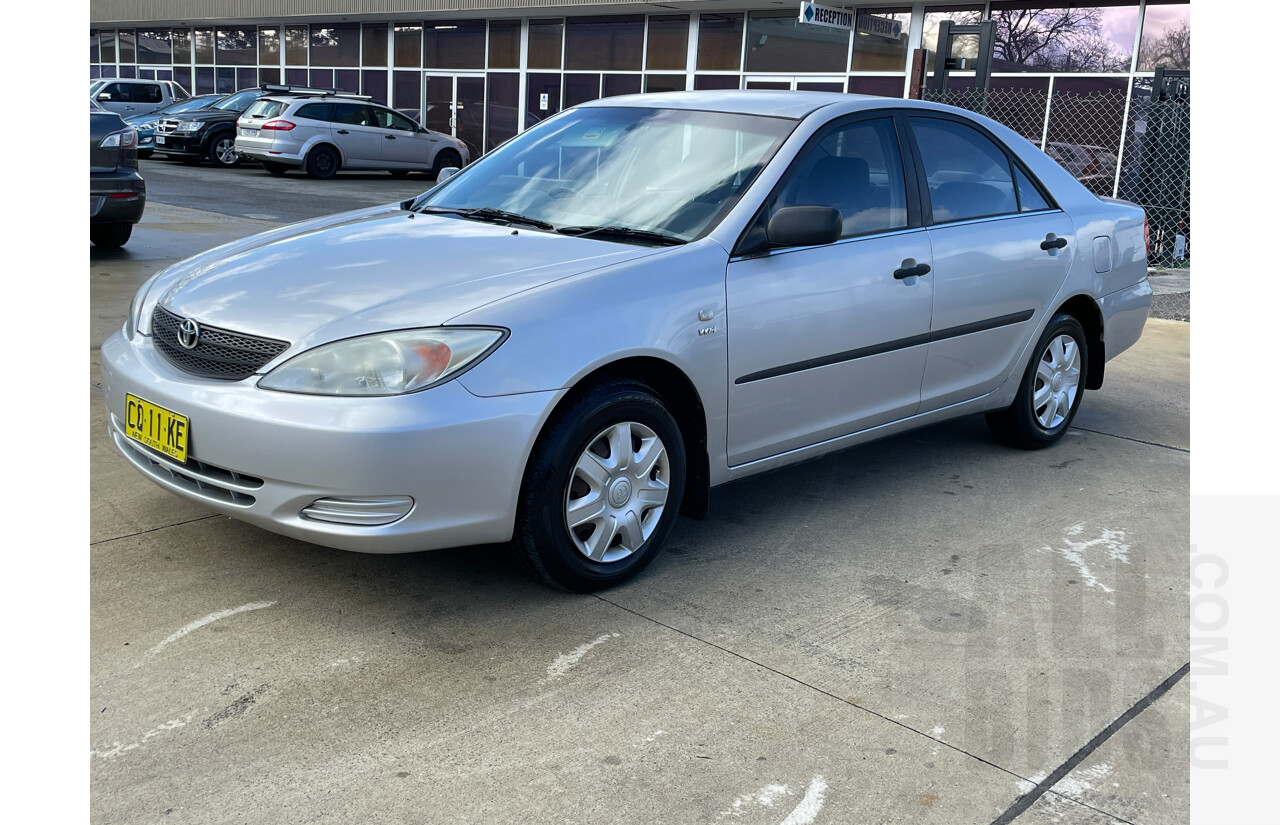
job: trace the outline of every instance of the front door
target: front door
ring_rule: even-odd
[[[473,160],[482,154],[484,135],[486,102],[485,87],[485,76],[481,74],[454,74],[424,73],[424,99],[422,108],[425,113],[424,125],[429,129],[454,136],[466,144]]]
[[[761,225],[781,207],[816,205],[840,210],[844,237],[829,245],[773,250],[732,259],[727,270],[729,375],[728,461],[736,466],[913,415],[919,406],[933,302],[933,279],[905,274],[932,262],[928,231],[908,216],[906,179],[893,118],[853,119],[820,132],[802,152],[762,212]]]

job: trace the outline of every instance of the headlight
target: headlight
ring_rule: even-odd
[[[296,393],[343,396],[386,396],[414,392],[445,382],[477,363],[499,346],[509,333],[503,329],[448,327],[392,332],[358,337],[320,346],[296,356],[273,370],[257,383],[260,388]]]
[[[131,340],[140,326],[140,312],[151,287],[165,271],[161,270],[150,277],[136,292],[131,302],[128,314],[123,327],[123,333],[126,340]]]
[[[175,128],[175,132],[186,132],[188,133],[198,131],[204,124],[198,121],[179,121]]]

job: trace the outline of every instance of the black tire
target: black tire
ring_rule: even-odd
[[[216,167],[229,168],[240,164],[241,158],[234,153],[235,136],[233,132],[222,132],[214,135],[209,139],[206,154],[209,161]]]
[[[314,179],[325,179],[332,178],[339,169],[339,157],[335,150],[327,146],[317,146],[308,153],[305,165],[306,173]]]
[[[575,592],[590,592],[615,586],[636,576],[656,557],[678,514],[686,480],[686,457],[679,427],[660,397],[646,386],[631,381],[611,381],[589,389],[549,422],[531,455],[522,486],[514,547],[518,558],[529,571],[552,586]],[[601,472],[605,479],[592,494],[574,466],[591,451],[596,457],[607,451],[601,463],[618,460],[608,448],[606,433],[631,433],[631,447],[651,456],[658,445],[665,450],[665,457],[657,460],[642,477],[630,463],[637,453],[627,453],[627,469]],[[599,495],[604,521],[582,525],[571,535],[566,511],[571,501]],[[651,500],[641,488],[666,484],[665,499],[660,508],[645,506]],[[633,529],[619,529],[609,520],[629,510],[636,515]],[[595,537],[601,560],[590,559],[585,548]],[[635,547],[626,546],[629,537]]]
[[[388,170],[391,175],[396,178],[406,178],[410,174],[411,170],[403,169],[391,169],[393,170]]]
[[[286,164],[268,161],[262,161],[263,168],[270,174],[280,176],[286,174],[290,167]]]
[[[433,176],[437,178],[443,169],[449,167],[454,167],[461,168],[462,162],[460,155],[454,149],[447,149],[439,151],[434,160],[432,172]]]
[[[1036,345],[1013,402],[1008,409],[986,414],[987,425],[995,436],[1008,445],[1024,449],[1040,449],[1056,443],[1067,431],[1080,405],[1087,382],[1088,344],[1083,327],[1073,316],[1058,313],[1050,321]],[[1057,351],[1056,344],[1067,339],[1074,345],[1074,354],[1068,353],[1069,361],[1056,356],[1067,352],[1066,346]],[[1047,387],[1048,400],[1037,405],[1036,394]],[[1061,413],[1061,400],[1069,401],[1066,415]],[[1069,385],[1074,381],[1074,396]],[[1059,376],[1063,385],[1058,386]]]
[[[90,231],[92,243],[97,247],[111,249],[122,247],[131,237],[132,223],[122,222],[107,224],[92,224]]]

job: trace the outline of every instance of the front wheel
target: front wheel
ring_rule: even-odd
[[[461,168],[462,164],[461,156],[454,149],[444,149],[437,154],[434,160],[432,172],[433,176],[438,179],[440,172],[445,168],[452,167]]]
[[[1007,409],[987,414],[986,419],[989,428],[999,439],[1012,446],[1027,449],[1037,449],[1052,445],[1064,435],[1079,408],[1085,386],[1088,361],[1087,341],[1083,328],[1074,317],[1059,313],[1051,319],[1035,348],[1036,355],[1029,364],[1012,405]]]
[[[238,164],[242,161],[235,151],[235,138],[232,134],[215,135],[210,142],[207,154],[208,158],[213,165],[220,167],[230,167]]]
[[[531,572],[549,584],[571,591],[588,592],[615,586],[639,574],[656,557],[678,514],[686,480],[686,457],[679,427],[662,400],[648,386],[616,380],[591,389],[551,422],[533,451],[522,489],[515,551]]]

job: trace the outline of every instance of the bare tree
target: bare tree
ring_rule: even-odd
[[[1122,71],[1128,69],[1129,57],[1101,33],[1102,9],[1068,7],[1048,9],[1015,9],[993,10],[990,18],[996,22],[994,58],[1020,66],[1055,71]]]
[[[1180,25],[1172,27],[1159,34],[1144,34],[1141,43],[1138,70],[1143,71],[1154,71],[1158,65],[1170,69],[1190,69],[1190,21],[1184,21]]]

